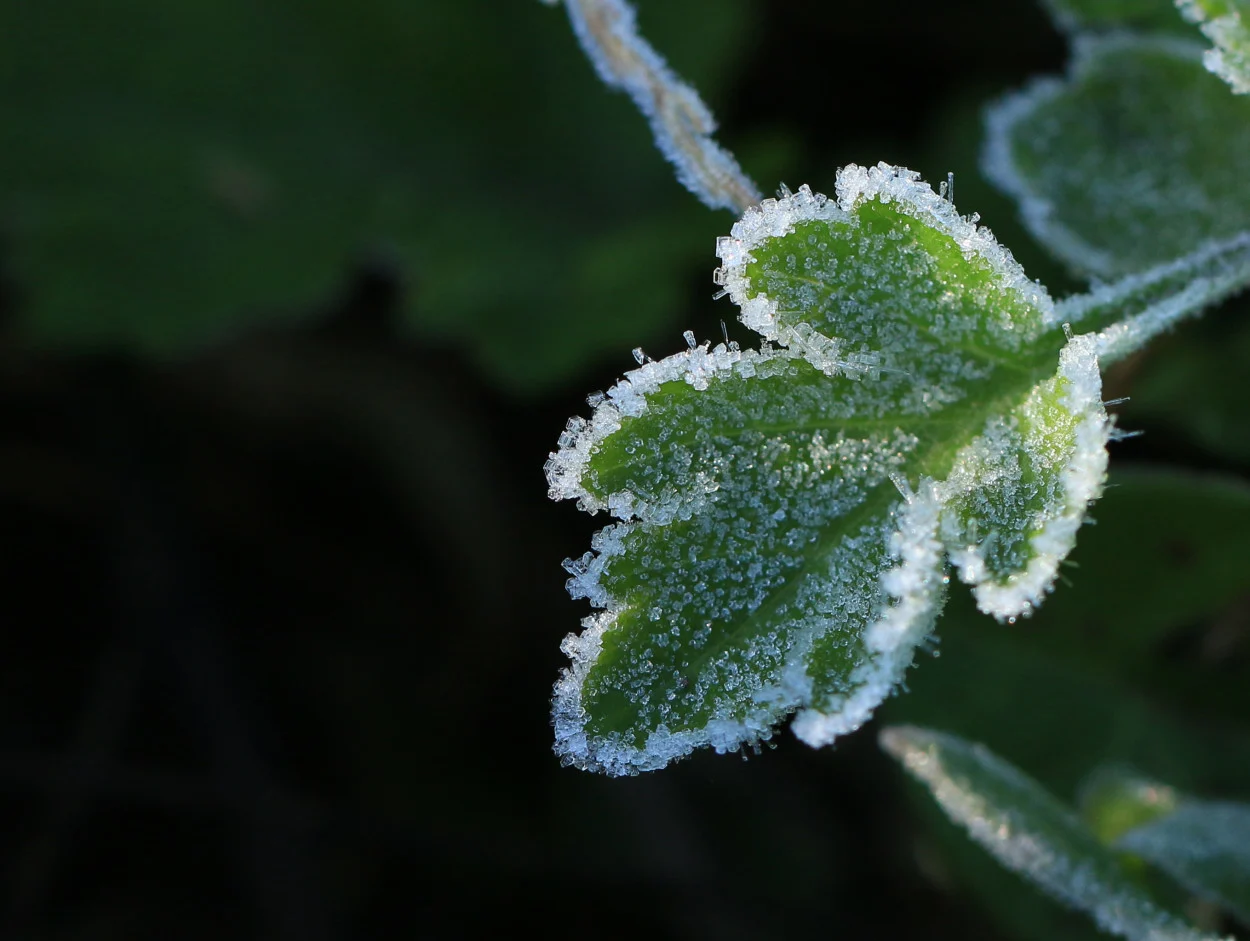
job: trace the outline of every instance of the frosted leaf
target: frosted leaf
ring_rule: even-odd
[[[1105,37],[1078,36],[1067,77],[1043,79],[997,103],[990,111],[983,169],[997,185],[1018,200],[1026,226],[1051,251],[1078,272],[1108,278],[1138,272],[1188,254],[1209,241],[1227,240],[1250,228],[1250,98],[1231,96],[1226,87],[1202,68],[1200,46],[1181,39],[1117,35]]]
[[[1191,891],[1224,906],[1245,924],[1250,925],[1250,804],[1198,800],[1182,798],[1174,812],[1130,831],[1120,838],[1115,847],[1147,860],[1174,878]]]
[[[1204,52],[1203,63],[1208,70],[1228,83],[1236,94],[1250,94],[1250,4],[1245,0],[1176,0],[1176,5],[1186,19],[1198,25],[1203,33],[1213,44],[1213,48]]]
[[[1101,494],[1106,474],[1111,425],[1101,401],[1101,381],[1094,337],[1076,337],[1062,352],[1057,375],[1037,386],[1022,404],[1003,417],[992,419],[984,433],[963,451],[949,482],[953,484],[962,476],[970,479],[965,494],[951,499],[944,511],[941,533],[952,563],[961,580],[973,586],[979,609],[1003,621],[1030,614],[1053,585],[1059,566],[1073,548],[1089,507]]]
[[[885,728],[880,737],[882,747],[930,790],[943,811],[1004,866],[1026,877],[1063,904],[1088,913],[1102,930],[1136,941],[1214,941],[1214,937],[1197,930],[1154,900],[1124,869],[1116,854],[1104,847],[1075,814],[1034,781],[984,747],[951,735],[910,726]]]
[[[678,180],[710,208],[740,211],[760,198],[760,194],[729,152],[717,145],[712,137],[717,125],[711,113],[693,88],[680,80],[651,45],[639,34],[634,10],[626,0],[563,0],[578,40],[602,80],[610,87],[626,91],[650,124],[658,148],[675,167]],[[559,0],[542,0],[552,6]]]
[[[591,417],[572,419],[546,466],[551,496],[619,519],[595,536],[590,553],[567,563],[570,593],[599,609],[564,646],[573,663],[557,684],[554,706],[557,748],[566,764],[618,774],[656,769],[702,745],[727,751],[768,738],[779,720],[795,712],[794,733],[817,746],[860,727],[897,685],[943,606],[948,549],[968,572],[980,551],[983,570],[971,575],[987,609],[1005,618],[1024,613],[1041,599],[1102,481],[1107,432],[1092,336],[1067,341],[1048,296],[985,231],[957,213],[908,170],[846,167],[833,201],[804,188],[750,210],[717,249],[723,264],[715,276],[743,307],[743,320],[770,339],[759,352],[705,344],[639,367],[594,401]],[[988,546],[991,531],[1002,539],[1003,551]]]

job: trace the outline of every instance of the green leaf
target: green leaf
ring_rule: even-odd
[[[751,352],[701,345],[633,372],[595,404],[590,420],[573,419],[546,467],[553,498],[575,498],[586,511],[608,510],[623,521],[598,533],[591,553],[570,564],[570,591],[601,609],[564,648],[574,661],[557,686],[554,710],[558,751],[568,764],[618,774],[658,768],[702,745],[727,751],[768,737],[781,717],[798,710],[793,731],[809,744],[824,744],[862,724],[899,681],[942,606],[947,553],[977,591],[984,610],[1006,620],[1029,613],[1048,590],[1089,504],[1101,490],[1110,425],[1102,408],[1094,336],[1065,340],[1048,297],[993,240],[908,171],[883,165],[841,171],[836,202],[805,189],[750,210],[719,245],[718,281],[742,308],[744,322],[787,348]]]
[[[1250,4],[1245,0],[1176,0],[1176,4],[1186,19],[1199,25],[1204,35],[1212,41],[1214,47],[1204,54],[1203,61],[1207,69],[1227,82],[1237,94],[1250,94]]]
[[[1125,870],[1115,854],[1102,845],[1073,812],[1033,780],[983,747],[951,735],[910,726],[886,728],[881,734],[881,746],[902,763],[911,774],[928,787],[946,814],[1005,866],[1025,876],[1066,905],[1086,911],[1103,930],[1132,939],[1210,939],[1156,902]]]
[[[330,303],[355,264],[381,257],[405,280],[404,326],[425,337],[460,343],[495,380],[518,391],[553,386],[597,356],[668,334],[688,303],[687,278],[719,224],[685,196],[653,154],[647,128],[629,115],[629,103],[599,88],[563,19],[536,4],[470,0],[449,3],[361,0],[347,18],[335,2],[129,0],[107,8],[83,0],[5,5],[0,11],[0,90],[7,117],[0,131],[0,208],[13,275],[23,283],[23,330],[36,343],[76,348],[121,347],[166,356],[259,324],[285,322]],[[746,36],[747,3],[737,0],[648,5],[643,20],[684,73],[713,94],[723,83]],[[472,37],[474,56],[448,37]]]
[[[1226,87],[1202,68],[1200,47],[1183,40],[1116,35],[1108,37],[1078,36],[1067,78],[1040,80],[1001,101],[990,111],[983,168],[993,181],[1017,200],[1030,232],[1075,271],[1104,278],[1135,273],[1191,253],[1211,241],[1230,239],[1250,229],[1250,183],[1245,172],[1245,154],[1250,153],[1250,99],[1229,95]]]
[[[1244,923],[1250,926],[1250,804],[1183,798],[1173,812],[1129,831],[1117,841],[1117,848],[1148,860],[1190,890],[1225,907]]]

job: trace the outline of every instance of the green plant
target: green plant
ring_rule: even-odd
[[[563,647],[573,661],[555,688],[556,749],[567,765],[619,775],[658,769],[702,746],[728,752],[766,740],[788,714],[797,737],[820,746],[860,727],[900,684],[917,648],[933,635],[953,573],[971,587],[979,611],[1011,624],[1041,607],[1106,481],[1107,444],[1120,434],[1102,399],[1102,369],[1133,354],[1181,320],[1242,290],[1250,281],[1250,115],[1241,4],[1179,4],[1218,46],[1204,61],[1233,91],[1203,70],[1201,46],[1176,32],[1189,28],[1166,2],[1054,3],[1056,16],[1074,35],[1071,71],[998,102],[989,113],[985,172],[1017,201],[1029,230],[1076,274],[1095,279],[1090,290],[1055,301],[984,228],[955,210],[952,180],[935,192],[912,171],[884,164],[840,170],[832,199],[803,187],[762,201],[733,158],[711,140],[712,117],[638,35],[630,8],[618,0],[566,0],[576,31],[603,79],[633,95],[683,182],[709,206],[743,212],[729,236],[718,241],[716,280],[763,342],[758,350],[687,340],[688,350],[640,365],[606,393],[591,396],[591,418],[572,420],[546,466],[552,496],[619,519],[596,535],[591,552],[568,563],[570,592],[600,609]],[[1126,937],[1203,937],[1135,867],[1142,858],[1243,915],[1250,869],[1245,808],[1176,799],[1155,818],[1123,807],[1161,789],[1126,785],[1090,805],[1085,823],[1001,760],[951,734],[901,727],[883,732],[883,743],[1003,862]],[[1107,813],[1144,821],[1124,832],[1105,825]],[[1237,837],[1222,850],[1211,838],[1216,820]],[[1198,862],[1178,862],[1181,847]]]

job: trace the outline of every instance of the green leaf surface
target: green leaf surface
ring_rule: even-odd
[[[1117,841],[1117,848],[1148,860],[1190,890],[1225,907],[1250,927],[1250,804],[1183,798],[1173,812],[1129,831]]]
[[[750,211],[719,246],[718,280],[742,308],[742,321],[786,348],[755,352],[700,346],[634,371],[594,404],[592,418],[572,420],[547,466],[553,498],[575,498],[586,511],[608,510],[622,520],[597,534],[591,553],[569,564],[571,592],[602,609],[564,647],[574,662],[556,687],[556,747],[568,764],[619,774],[654,769],[705,744],[725,751],[769,737],[778,719],[798,710],[793,731],[810,744],[824,744],[861,725],[896,685],[941,608],[948,554],[988,612],[1007,620],[1030,612],[1048,590],[1089,504],[1101,490],[1110,427],[1101,404],[1094,336],[1065,340],[1045,291],[1026,278],[1008,253],[909,172],[883,165],[841,171],[836,202],[803,190]]]
[[[881,732],[881,745],[930,790],[942,809],[1003,865],[1027,877],[1066,905],[1086,911],[1103,930],[1132,939],[1203,939],[1212,937],[1189,926],[1180,916],[1163,908],[1125,869],[1114,853],[1102,845],[1077,816],[1036,782],[985,748],[957,737],[912,726],[890,727]]]
[[[1250,3],[1245,0],[1176,0],[1176,4],[1186,19],[1199,25],[1202,32],[1214,45],[1204,54],[1203,61],[1207,69],[1224,80],[1238,95],[1250,94]]]
[[[653,155],[648,134],[625,100],[598,87],[563,18],[537,4],[466,0],[454,4],[363,0],[346,17],[338,3],[130,0],[105,7],[80,0],[51,4],[6,4],[0,12],[0,94],[7,116],[0,133],[0,220],[14,276],[23,283],[25,333],[37,343],[75,347],[111,346],[169,355],[264,322],[280,322],[327,305],[356,264],[382,258],[407,281],[405,325],[419,335],[462,343],[499,382],[519,391],[551,386],[593,358],[669,332],[688,299],[687,280],[717,222],[685,196]],[[747,3],[699,0],[688,4],[646,4],[642,20],[684,73],[714,95],[745,36]],[[470,36],[477,53],[466,57],[457,38]]]
[[[1250,229],[1250,178],[1246,156],[1250,153],[1250,99],[1231,95],[1221,82],[1202,68],[1200,47],[1181,39],[1119,36],[1077,36],[1071,67],[1065,79],[1045,78],[995,104],[988,116],[988,136],[982,164],[989,177],[1019,202],[1024,220],[1034,236],[1077,272],[1106,279],[1139,272],[1189,254],[1212,240],[1231,239]]]

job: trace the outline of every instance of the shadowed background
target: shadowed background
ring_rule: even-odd
[[[567,418],[632,365],[632,346],[658,356],[683,348],[682,330],[749,341],[727,301],[712,302],[713,242],[733,223],[679,189],[628,100],[601,87],[560,13],[531,0],[363,0],[359,4],[134,0],[106,6],[67,0],[0,10],[0,600],[6,639],[0,665],[0,937],[24,939],[470,937],[492,930],[580,931],[596,937],[1082,938],[1091,931],[1000,872],[936,817],[877,748],[872,728],[818,753],[782,731],[760,757],[700,755],[660,774],[615,781],[560,768],[549,747],[548,692],[564,660],[557,645],[587,611],[564,594],[560,559],[582,554],[598,521],[546,500],[542,466]],[[1139,488],[1103,516],[1060,616],[1067,640],[1047,641],[1043,618],[1009,628],[969,615],[961,589],[942,628],[941,659],[921,654],[911,693],[887,705],[891,715],[978,736],[1071,799],[1083,772],[1110,756],[1214,795],[1249,793],[1250,549],[1228,537],[1224,503],[1182,505]],[[830,191],[838,165],[888,160],[937,180],[954,170],[957,194],[1057,295],[1076,287],[1021,230],[1011,205],[977,173],[981,104],[1034,73],[1061,69],[1065,43],[1031,2],[859,4],[748,0],[640,2],[642,30],[721,117],[721,140],[767,192],[781,182]],[[1109,395],[1135,395],[1120,422],[1149,433],[1114,449],[1113,467],[1152,462],[1237,476],[1250,465],[1235,364],[1250,363],[1250,335],[1231,308],[1162,341],[1109,376]],[[1125,664],[1136,580],[1149,565],[1173,580],[1177,613]],[[1087,568],[1124,590],[1122,624]],[[1202,400],[1201,421],[1186,420],[1175,404],[1191,393]],[[1141,521],[1145,506],[1165,514],[1156,528]],[[1218,593],[1203,580],[1222,564]]]

